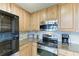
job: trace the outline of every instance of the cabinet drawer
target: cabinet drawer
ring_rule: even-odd
[[[36,56],[37,54],[37,44],[38,43],[34,42],[32,44],[32,56]]]
[[[19,55],[22,56],[31,56],[31,47],[30,43],[28,43],[20,47]]]
[[[23,49],[23,48],[28,46],[30,44],[28,43],[25,44],[20,47],[20,50]]]

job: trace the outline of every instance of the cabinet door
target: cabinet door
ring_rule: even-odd
[[[74,27],[74,11],[73,4],[60,4],[59,7],[59,13],[60,25],[60,30],[63,31],[70,31],[70,32],[75,30]]]
[[[29,24],[30,20],[30,14],[25,11],[23,11],[23,20],[24,32],[31,30],[30,29],[30,22]]]
[[[47,9],[44,9],[39,11],[40,12],[39,17],[41,22],[45,21],[46,19],[47,21]]]
[[[32,44],[32,56],[37,56],[37,44],[38,43],[34,42]]]
[[[28,42],[28,44],[24,45],[20,48],[19,55],[22,56],[31,56],[31,46]]]
[[[35,14],[34,12],[31,16],[31,27],[32,31],[38,31],[39,29],[39,24],[38,13],[36,12]]]
[[[10,12],[10,3],[0,3],[0,9],[5,11]]]
[[[74,15],[75,17],[74,16],[75,22],[76,32],[79,32],[79,4],[74,4],[75,8],[75,12]]]
[[[15,14],[19,16],[19,30],[20,32],[24,32],[29,31],[29,27],[30,23],[29,25],[30,19],[30,14],[23,9],[18,6],[15,4],[11,4],[11,13]]]
[[[58,5],[57,5],[47,8],[47,19],[50,20],[57,20],[58,19],[57,15],[58,17],[58,8],[57,10],[58,6],[57,8]]]
[[[23,11],[22,9],[17,10],[19,11],[19,31],[22,32],[24,31],[24,25],[23,14],[22,15]]]
[[[14,14],[19,16],[19,10],[22,8],[20,8],[15,4],[11,3],[11,7],[10,10],[11,8],[10,12]]]

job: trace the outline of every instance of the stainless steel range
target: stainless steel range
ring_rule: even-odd
[[[46,33],[43,33],[42,38],[43,39],[38,42],[38,54],[42,56],[44,55],[45,56],[57,56],[58,54],[58,38],[56,34],[54,33],[58,31],[58,21],[56,20],[47,20],[49,21],[45,21],[41,22],[40,27],[41,32],[44,31]]]
[[[43,34],[43,38],[41,42],[40,40],[38,43],[38,54],[44,56],[57,56],[58,54],[58,37],[56,35],[52,35],[51,33],[51,35],[47,34]]]

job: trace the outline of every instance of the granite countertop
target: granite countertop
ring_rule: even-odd
[[[61,45],[63,44],[58,44],[58,51],[60,49],[69,51],[79,53],[79,44],[71,44],[67,45],[65,44]],[[47,45],[43,43],[43,44],[39,42],[38,44],[41,44],[46,46]],[[57,48],[54,46],[49,46],[52,48]]]
[[[79,53],[79,44],[72,44],[68,45],[59,45],[58,49],[61,49],[73,52],[75,52]]]
[[[30,42],[37,42],[39,40],[37,39],[24,39],[19,41],[19,45],[21,46]]]
[[[73,52],[79,53],[79,44],[72,44],[66,45],[58,44],[58,49],[61,49]],[[19,45],[21,46],[30,42],[37,42],[38,44],[38,39],[22,39],[24,40],[20,40],[20,44]]]

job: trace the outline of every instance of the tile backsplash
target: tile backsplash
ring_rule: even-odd
[[[79,44],[79,33],[71,33],[70,35],[70,39],[71,43],[78,44]]]
[[[78,44],[79,44],[79,33],[77,32],[58,32],[54,33],[56,34],[58,38],[58,42],[59,40],[61,43],[62,39],[62,36],[60,36],[64,33],[69,34],[69,43]],[[42,39],[42,35],[46,32],[38,32],[38,34],[41,41]]]
[[[70,43],[79,44],[79,33],[77,32],[78,33],[70,32],[72,33],[68,32],[55,32],[57,33],[53,33],[57,35],[58,39],[58,41],[60,41],[61,43],[62,39],[61,36],[62,38],[61,34],[64,33],[69,34],[69,41]],[[28,34],[30,33],[31,35],[31,33],[37,35],[38,35],[39,40],[42,40],[43,33],[44,34],[47,32],[21,32],[20,35],[20,40],[22,40],[28,38]]]
[[[19,35],[19,40],[22,40],[27,38],[27,32],[20,32]]]

